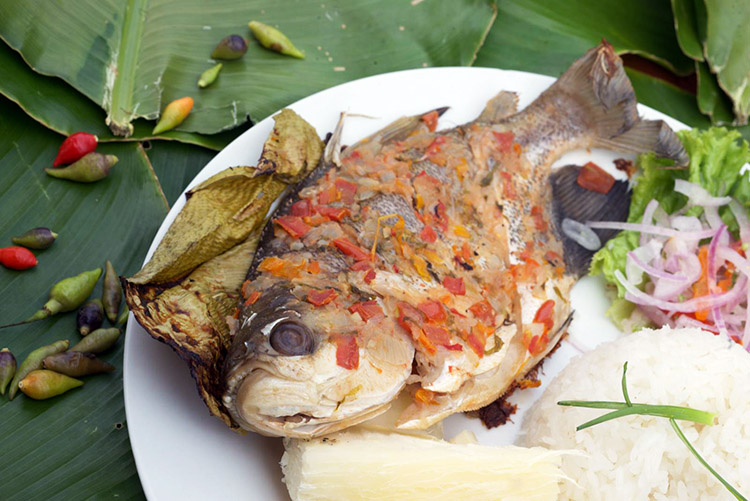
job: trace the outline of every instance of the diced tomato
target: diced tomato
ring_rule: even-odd
[[[541,207],[536,205],[531,208],[531,216],[534,222],[535,228],[539,231],[547,231],[548,227],[548,223],[544,220],[543,211]]]
[[[366,261],[358,261],[353,264],[349,267],[353,271],[363,271],[368,270],[372,268],[372,264],[370,262]]]
[[[469,310],[474,316],[478,320],[485,324],[494,326],[496,313],[490,304],[487,300],[483,300],[476,303],[469,308]]]
[[[438,112],[434,110],[422,116],[421,118],[428,128],[429,132],[435,132],[437,125],[439,116]]]
[[[376,274],[375,270],[371,269],[365,274],[364,279],[365,283],[369,284],[376,278]]]
[[[311,228],[306,224],[302,220],[299,216],[281,216],[273,221],[280,225],[292,238],[299,238],[307,233]]]
[[[438,136],[432,141],[425,151],[425,155],[429,156],[434,154],[440,152],[441,150],[440,146],[446,142],[446,136]]]
[[[318,261],[311,261],[309,265],[308,266],[307,271],[312,274],[318,274],[320,271],[320,266]]]
[[[334,339],[337,349],[336,350],[336,362],[338,366],[350,370],[354,370],[358,368],[359,362],[359,351],[356,337],[353,335],[349,335],[345,336],[336,336]]]
[[[312,207],[312,203],[308,199],[303,199],[296,202],[290,207],[290,211],[291,215],[301,217],[308,217],[313,214]]]
[[[420,334],[424,319],[422,313],[407,303],[400,300],[397,304],[399,315],[397,322],[416,339]]]
[[[440,302],[429,300],[419,304],[417,307],[425,316],[429,321],[438,322],[444,322],[447,318],[446,312]]]
[[[317,206],[316,211],[320,214],[329,218],[336,221],[340,222],[346,217],[350,215],[349,209],[343,207],[339,208],[327,206]]]
[[[448,291],[457,296],[460,295],[465,295],[466,290],[465,285],[462,278],[454,278],[449,276],[445,276],[443,280],[442,284]]]
[[[306,268],[307,264],[305,260],[300,263],[296,263],[283,259],[274,256],[266,258],[262,261],[258,267],[259,271],[266,271],[275,276],[290,279],[298,277],[302,271]]]
[[[510,151],[513,145],[514,137],[515,137],[513,132],[499,132],[493,131],[493,135],[497,142],[497,149],[502,153],[506,153]]]
[[[252,282],[248,280],[245,280],[242,285],[241,288],[241,293],[244,298],[247,298],[251,292],[251,288]]]
[[[544,324],[545,328],[545,333],[552,329],[554,325],[554,313],[555,301],[550,299],[544,302],[537,311],[534,318],[534,323],[539,323]]]
[[[433,354],[436,353],[437,349],[434,343],[430,340],[422,329],[418,329],[417,340],[427,353]]]
[[[313,289],[308,292],[307,297],[307,301],[314,305],[314,306],[319,307],[330,303],[337,297],[337,293],[334,289],[330,289],[320,290]]]
[[[420,234],[420,238],[424,241],[428,243],[433,243],[437,240],[437,236],[433,228],[429,224],[425,224]]]
[[[355,183],[340,178],[336,179],[334,184],[339,191],[341,195],[341,201],[346,204],[352,204],[358,187],[359,186]]]
[[[247,306],[255,304],[260,297],[261,296],[261,292],[257,291],[253,291],[248,297],[244,304]]]
[[[384,312],[378,303],[374,300],[355,303],[348,308],[349,313],[358,313],[363,321],[367,322],[370,319],[375,317],[384,316]]]
[[[449,219],[447,215],[446,208],[442,201],[439,201],[434,210],[436,218],[436,223],[438,227],[442,232],[446,232],[448,228],[449,223]]]
[[[423,329],[428,338],[432,343],[436,345],[445,346],[451,344],[450,335],[446,329],[428,324],[423,327]]]
[[[341,199],[341,194],[336,186],[330,186],[318,194],[318,203],[321,205],[327,205],[333,202],[337,201]]]
[[[484,351],[485,343],[473,332],[471,333],[465,334],[464,338],[469,346],[480,358],[484,356]]]
[[[548,344],[548,338],[546,332],[540,335],[533,335],[530,330],[525,330],[524,335],[522,341],[524,345],[532,356],[535,356],[540,354],[544,351]]]
[[[364,261],[370,259],[370,254],[366,251],[360,247],[349,241],[346,237],[333,239],[332,244],[336,247],[343,253],[348,256],[352,257],[358,261]]]
[[[503,180],[503,196],[510,200],[514,200],[518,197],[513,183],[513,177],[511,173],[506,171],[502,171],[498,173]]]
[[[273,256],[264,259],[259,265],[258,268],[262,271],[267,271],[273,273],[282,269],[290,263],[283,259]]]
[[[604,194],[607,194],[611,189],[615,182],[615,178],[610,174],[605,171],[593,162],[588,162],[580,170],[577,180],[577,184],[583,188],[592,191]]]

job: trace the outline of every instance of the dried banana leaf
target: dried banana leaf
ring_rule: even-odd
[[[247,239],[250,234],[263,220],[271,203],[276,199],[293,179],[307,174],[316,166],[322,152],[323,144],[314,128],[291,110],[284,110],[274,117],[275,123],[274,131],[265,145],[259,169],[248,167],[236,167],[220,172],[186,194],[187,202],[145,267],[129,280],[133,284],[166,283],[178,280],[201,264]]]
[[[321,157],[323,145],[314,128],[293,112],[285,110],[275,117],[275,128],[266,143],[259,165],[263,168],[238,167],[224,170],[188,192],[187,202],[146,266],[132,278],[122,280],[127,302],[136,319],[152,337],[171,346],[188,365],[200,393],[210,412],[238,431],[221,402],[222,391],[221,368],[230,343],[230,329],[226,319],[236,310],[241,286],[252,261],[269,208],[286,187],[301,180],[314,169]]]

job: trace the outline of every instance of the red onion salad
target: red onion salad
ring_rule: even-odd
[[[684,208],[671,215],[664,211],[657,200],[651,200],[647,206],[641,223],[601,222],[586,222],[587,226],[594,229],[612,229],[636,231],[640,233],[639,247],[627,253],[625,273],[615,270],[615,278],[626,290],[625,299],[636,304],[647,317],[659,325],[669,325],[673,327],[696,327],[729,337],[750,351],[750,261],[746,253],[750,245],[750,222],[745,208],[730,197],[715,197],[699,185],[679,179],[675,181],[675,191],[687,195],[688,201]],[[739,226],[739,240],[735,239],[719,215],[719,209],[728,205]],[[704,209],[699,217],[686,215],[692,206]]]

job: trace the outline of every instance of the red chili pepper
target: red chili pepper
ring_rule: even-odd
[[[437,236],[433,228],[429,225],[425,224],[420,234],[420,238],[424,241],[428,243],[433,243],[437,240]]]
[[[477,303],[476,303],[469,308],[469,310],[474,316],[478,320],[485,324],[495,326],[495,311],[487,300],[483,300]]]
[[[338,208],[327,206],[317,206],[316,211],[322,215],[327,217],[333,220],[340,222],[346,217],[350,216],[350,211],[346,208]]]
[[[354,197],[356,193],[358,186],[357,184],[343,179],[336,179],[334,184],[341,194],[341,201],[346,204],[352,204],[354,201]]]
[[[434,132],[437,126],[439,115],[437,111],[434,110],[422,116],[421,119],[426,125],[430,132]]]
[[[353,257],[358,261],[370,260],[370,254],[358,246],[349,241],[346,237],[341,238],[333,239],[332,244],[337,248],[346,255]]]
[[[534,323],[541,323],[545,325],[545,333],[552,329],[554,325],[554,313],[555,301],[550,299],[544,302],[540,307],[536,313],[534,319]]]
[[[615,178],[610,174],[599,167],[599,166],[592,162],[588,162],[580,170],[577,180],[578,185],[588,190],[604,194],[607,194],[611,189],[615,182]]]
[[[510,151],[513,145],[514,136],[514,132],[497,132],[493,131],[493,135],[498,143],[498,150],[502,153],[506,153]]]
[[[87,154],[93,152],[96,148],[98,141],[97,136],[84,132],[76,132],[65,139],[59,149],[56,157],[53,163],[53,167],[57,167],[61,165],[72,163],[80,159]]]
[[[384,314],[383,310],[375,300],[368,301],[352,304],[347,310],[351,313],[358,313],[363,321],[367,322],[369,319],[380,316],[383,316]]]
[[[450,292],[455,295],[465,295],[466,290],[465,285],[462,278],[455,278],[447,276],[443,280],[443,286]]]
[[[37,260],[33,253],[29,250],[23,247],[17,246],[10,246],[12,247],[0,248],[0,264],[4,265],[5,267],[16,270],[24,270],[36,266]]]
[[[306,199],[302,199],[294,203],[290,208],[290,212],[292,216],[305,217],[310,217],[313,213],[311,201]]]
[[[301,218],[297,216],[281,216],[273,221],[278,224],[292,237],[296,239],[305,235],[311,228],[303,222]]]
[[[447,316],[443,307],[438,301],[429,300],[419,304],[417,307],[425,316],[428,320],[436,322],[442,322],[446,320]]]
[[[357,341],[355,336],[351,335],[346,336],[337,336],[333,339],[336,345],[336,362],[338,366],[350,370],[357,369],[359,364],[359,354]]]
[[[331,303],[337,296],[337,292],[333,289],[317,290],[313,289],[308,292],[307,297],[307,301],[314,305],[314,306],[319,307]]]

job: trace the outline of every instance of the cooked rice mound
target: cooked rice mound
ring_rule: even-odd
[[[600,409],[585,409],[557,406],[556,402],[562,400],[595,400],[624,401],[621,389],[622,366],[628,360],[627,381],[631,402],[685,406],[717,413],[717,425],[704,426],[682,421],[677,422],[689,440],[713,468],[745,496],[750,496],[750,355],[738,345],[722,337],[696,329],[662,329],[657,331],[645,330],[603,345],[573,360],[548,387],[541,398],[530,411],[524,423],[523,445],[576,450],[583,454],[570,454],[563,459],[563,471],[573,481],[564,482],[560,499],[633,500],[733,500],[733,496],[697,460],[675,434],[666,418],[631,416],[609,421],[576,433],[575,427],[608,411]]]

